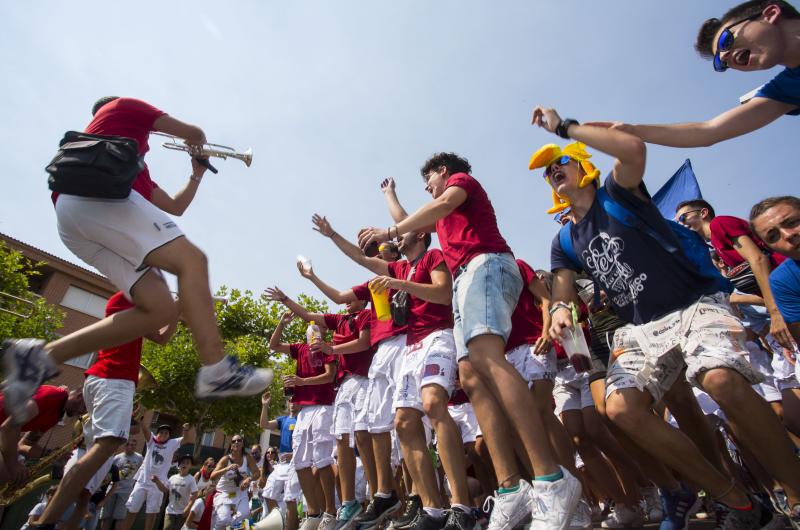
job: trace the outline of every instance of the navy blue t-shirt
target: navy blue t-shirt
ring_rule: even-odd
[[[681,263],[652,237],[641,231],[627,226],[608,214],[599,201],[595,200],[586,216],[571,228],[574,251],[584,268],[605,291],[617,315],[626,322],[642,324],[696,302],[702,295],[715,293],[719,290],[715,280],[701,276]],[[626,208],[668,240],[679,246],[676,236],[651,200],[643,182],[640,189],[649,200],[643,201],[616,183],[612,175],[605,180],[605,187],[612,199]],[[561,249],[558,234],[551,245],[551,270],[565,268],[580,271]]]
[[[276,419],[280,432],[279,454],[286,453],[290,453],[293,451],[292,438],[296,422],[296,418],[288,416],[281,416]]]
[[[758,89],[754,97],[762,97],[794,105],[798,107],[786,113],[790,115],[796,115],[800,114],[800,67],[794,68],[786,68],[765,85]]]
[[[792,259],[786,259],[782,264],[773,270],[769,277],[770,285],[776,305],[787,324],[800,322],[800,262]]]

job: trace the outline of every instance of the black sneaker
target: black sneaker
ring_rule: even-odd
[[[752,509],[748,510],[740,510],[728,507],[729,511],[721,528],[723,530],[757,530],[763,527],[761,523],[762,517],[762,510],[761,503],[751,498]]]
[[[443,530],[474,530],[476,523],[476,517],[471,513],[465,512],[459,509],[455,508],[449,511],[450,512]]]
[[[449,521],[449,513],[447,512],[438,518],[433,517],[423,510],[420,510],[413,523],[409,526],[409,530],[443,530]]]
[[[45,380],[58,375],[59,371],[44,349],[45,342],[37,339],[12,339],[3,341],[1,349],[3,367],[6,379],[3,384],[3,391],[5,402],[5,409],[16,425],[24,424],[30,419],[26,405],[39,387]]]
[[[393,530],[405,530],[412,524],[418,513],[421,509],[422,505],[420,496],[416,495],[410,495],[407,500],[404,513],[400,516],[392,521],[389,527]]]
[[[390,497],[386,498],[374,496],[367,507],[365,511],[355,518],[355,524],[358,525],[359,530],[367,530],[380,524],[401,506],[401,502],[393,490]]]

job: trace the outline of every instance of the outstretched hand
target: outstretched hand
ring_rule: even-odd
[[[263,291],[262,296],[265,300],[276,302],[283,302],[287,297],[276,285],[275,287],[267,288]]]
[[[360,230],[358,234],[358,245],[363,250],[370,246],[370,244],[384,242],[389,240],[388,230],[374,227],[368,227]]]
[[[313,229],[321,234],[326,237],[333,237],[334,231],[330,223],[326,217],[320,215],[315,213],[312,217],[312,222],[314,225]]]
[[[543,128],[549,132],[554,133],[561,120],[560,116],[555,109],[538,106],[534,110],[532,115],[531,124]]]
[[[281,316],[280,323],[284,325],[286,325],[290,323],[294,318],[294,313],[290,311],[287,311]]]
[[[300,272],[301,276],[308,279],[312,279],[315,275],[312,266],[305,267],[300,261],[297,264],[298,271]]]
[[[395,191],[395,182],[393,177],[387,177],[381,182],[380,187],[381,191],[385,193],[389,191]]]
[[[261,397],[261,401],[262,405],[266,405],[270,403],[271,398],[271,394],[269,390],[265,390]]]

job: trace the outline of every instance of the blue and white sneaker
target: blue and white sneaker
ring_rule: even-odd
[[[272,382],[274,375],[273,370],[268,368],[256,368],[250,365],[240,365],[236,356],[227,356],[225,366],[214,365],[204,366],[198,371],[195,396],[200,399],[216,399],[234,396],[249,396],[263,392]]]
[[[355,523],[355,519],[362,511],[361,505],[358,501],[354,500],[342,504],[337,513],[337,515],[334,530],[348,530],[354,527]]]
[[[26,404],[45,380],[58,375],[59,371],[52,360],[44,349],[45,341],[36,339],[11,339],[3,341],[1,348],[3,369],[6,377],[3,383],[4,406],[7,413],[16,425],[21,425],[31,419],[26,410]]]
[[[663,517],[659,530],[683,530],[687,527],[691,509],[697,500],[697,496],[691,491],[681,484],[681,489],[670,493],[660,488],[660,493],[663,511]]]

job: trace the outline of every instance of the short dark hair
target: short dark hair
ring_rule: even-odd
[[[467,159],[451,152],[440,152],[433,155],[425,162],[421,168],[422,179],[426,179],[428,173],[444,165],[451,174],[460,173],[466,173],[471,174],[472,169]]]
[[[115,100],[120,98],[117,96],[105,96],[100,98],[93,104],[92,111],[92,116],[96,115],[99,109],[108,103]]]
[[[764,214],[768,210],[775,206],[782,204],[787,204],[796,209],[800,210],[800,198],[796,196],[777,196],[765,199],[755,204],[751,209],[749,218],[751,225],[751,230],[753,221],[758,217]],[[755,233],[754,228],[753,231]]]
[[[713,207],[708,202],[703,199],[692,199],[690,200],[684,201],[678,204],[676,208],[676,212],[680,211],[682,208],[687,207],[701,209],[707,209],[709,213],[709,220],[715,218],[715,211]]]
[[[432,242],[432,237],[430,232],[425,232],[424,235],[424,240],[423,240],[425,247],[426,251],[429,248]]]
[[[708,19],[703,23],[698,32],[695,44],[695,50],[703,57],[707,59],[713,58],[713,41],[714,37],[721,27],[733,22],[757,15],[769,6],[774,5],[779,7],[784,18],[792,19],[796,19],[800,18],[800,13],[790,4],[784,0],[750,0],[734,7],[727,11],[721,19],[715,18]]]
[[[184,461],[188,460],[191,465],[195,464],[194,463],[193,456],[189,454],[184,454],[178,457],[178,465],[181,465]]]

